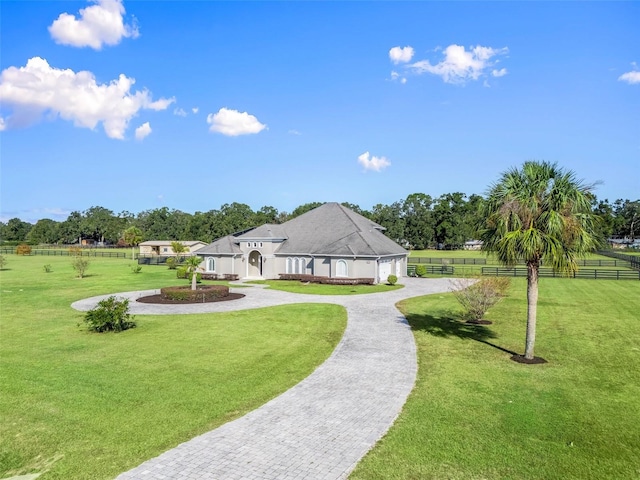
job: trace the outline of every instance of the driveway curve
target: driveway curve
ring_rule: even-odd
[[[415,382],[417,366],[414,338],[406,320],[393,305],[400,300],[417,296],[450,291],[451,285],[449,279],[423,279],[403,278],[404,288],[382,293],[347,296],[326,296],[297,294],[261,288],[245,288],[233,290],[246,295],[243,299],[227,302],[184,305],[156,305],[130,301],[130,312],[134,314],[172,314],[222,312],[294,303],[329,303],[343,305],[348,313],[348,323],[343,337],[330,357],[303,381],[259,408],[242,417],[184,443],[118,476],[117,480],[134,479],[215,479],[219,480],[244,479],[345,479],[358,462],[385,433],[399,414]],[[105,295],[75,302],[72,308],[85,311],[94,307]],[[158,292],[158,290],[114,294],[131,300]]]

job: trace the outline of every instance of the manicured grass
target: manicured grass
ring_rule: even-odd
[[[260,280],[246,283],[264,284],[268,285],[270,289],[285,291],[293,293],[298,293],[320,295],[348,295],[378,293],[394,290],[404,287],[397,284],[392,286],[387,284],[365,285],[330,285],[310,283],[304,283],[299,281],[285,280]]]
[[[69,308],[73,301],[93,295],[187,284],[175,278],[175,272],[162,267],[144,267],[140,274],[132,274],[127,261],[116,259],[94,259],[84,279],[76,279],[68,258],[10,257],[7,269],[0,272],[1,343],[0,354],[0,478],[33,472],[45,472],[39,479],[108,479],[180,443],[253,410],[305,378],[330,355],[341,337],[346,324],[346,311],[340,306],[311,304],[285,306],[221,314],[153,316],[136,316],[137,328],[116,334],[93,334],[77,326],[84,315]],[[44,262],[52,265],[52,273],[42,273]]]
[[[398,304],[411,324],[418,347],[419,369],[416,386],[395,425],[358,466],[351,479],[638,479],[640,473],[640,282],[541,279],[536,354],[548,360],[546,365],[522,365],[509,360],[510,355],[496,347],[523,353],[526,317],[526,279],[514,279],[509,295],[486,315],[495,324],[485,327],[468,327],[457,321],[458,306],[450,293],[407,300]]]

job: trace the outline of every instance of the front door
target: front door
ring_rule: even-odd
[[[248,277],[262,277],[262,257],[259,251],[255,250],[249,254],[248,273]]]

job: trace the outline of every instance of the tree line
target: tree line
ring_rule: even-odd
[[[0,242],[25,242],[31,244],[76,244],[83,239],[112,245],[127,246],[123,233],[132,226],[140,230],[142,240],[198,240],[209,243],[223,236],[239,232],[267,223],[283,223],[320,205],[324,202],[313,202],[300,205],[291,212],[279,211],[274,206],[265,206],[255,211],[249,205],[235,202],[204,212],[198,211],[192,214],[166,207],[146,210],[136,214],[125,211],[117,213],[100,206],[94,206],[84,211],[72,211],[65,221],[42,219],[33,224],[12,217],[7,223],[0,222]],[[481,212],[486,200],[483,196],[454,192],[435,198],[423,193],[412,193],[402,200],[389,204],[376,204],[368,211],[346,201],[342,204],[385,227],[387,236],[409,249],[441,248],[448,249],[461,248],[465,241],[477,238],[476,227],[481,221]],[[612,203],[593,197],[591,203],[593,211],[599,219],[597,231],[601,238],[618,237],[636,238],[640,227],[640,200],[631,201],[619,199]]]

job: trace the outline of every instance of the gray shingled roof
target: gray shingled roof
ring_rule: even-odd
[[[237,239],[231,235],[223,237],[208,245],[197,250],[197,255],[208,254],[224,254],[229,255],[242,253],[241,249],[239,248]]]
[[[382,256],[407,254],[406,250],[387,237],[382,233],[383,227],[361,215],[337,203],[327,203],[282,224],[265,224],[235,237],[231,236],[224,237],[198,250],[198,254],[234,254],[241,253],[237,243],[245,241],[284,239],[275,254],[297,254],[343,256]]]

